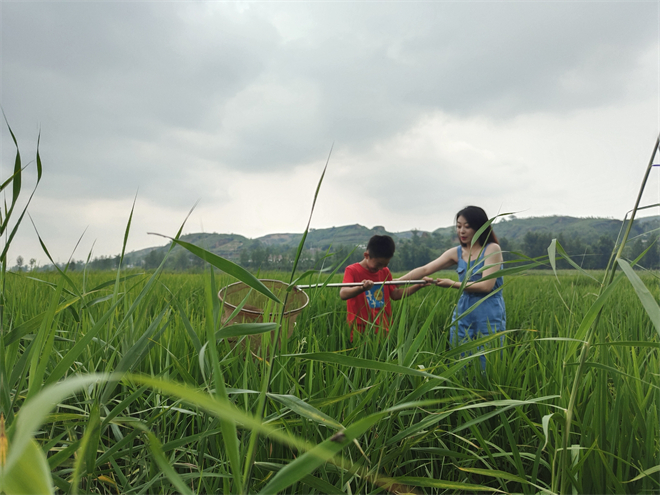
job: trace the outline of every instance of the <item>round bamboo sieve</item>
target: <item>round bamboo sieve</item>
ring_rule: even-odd
[[[270,322],[276,321],[279,316],[279,308],[276,308],[276,303],[242,282],[236,282],[225,287],[218,292],[218,296],[223,305],[222,320],[224,324]],[[289,339],[293,332],[297,315],[309,304],[309,298],[306,293],[295,287],[290,293],[284,311],[283,327],[287,329],[287,335]],[[289,285],[279,280],[262,279],[261,282],[283,302]],[[250,347],[253,352],[257,351],[261,345],[261,335],[251,335],[247,337],[250,342]],[[248,297],[240,312],[228,322],[228,320],[234,310]],[[238,338],[234,337],[227,340],[235,344]],[[271,332],[271,337],[274,338],[274,332]]]

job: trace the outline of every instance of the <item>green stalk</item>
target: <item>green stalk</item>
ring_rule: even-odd
[[[570,479],[569,473],[570,467],[570,458],[568,454],[569,439],[571,431],[574,410],[580,383],[584,370],[592,340],[598,326],[602,312],[601,307],[590,329],[585,343],[582,348],[576,373],[573,384],[568,406],[566,410],[566,419],[560,458],[560,470],[561,488],[560,493],[567,494],[569,489]],[[630,219],[625,232],[615,256],[605,275],[605,284],[600,288],[599,297],[613,281],[617,265],[616,260],[621,258],[625,245],[631,231],[634,219],[647,183],[660,142],[660,134],[655,142],[652,154],[646,169]],[[606,423],[601,420],[600,429],[600,440],[605,443]],[[601,387],[607,387],[607,376],[603,370],[601,381]],[[600,410],[604,407],[603,401],[607,401],[607,395],[600,393]],[[600,339],[600,344],[605,344],[606,340],[604,330]],[[602,409],[601,414],[606,413]]]
[[[208,347],[213,368],[213,375],[215,387],[215,395],[224,401],[229,402],[229,400],[224,380],[220,366],[214,327],[213,308],[213,298],[215,293],[211,278],[213,275],[213,267],[209,267],[210,274],[206,281],[205,299],[206,319],[206,327]],[[221,428],[226,451],[230,462],[236,493],[242,492],[241,469],[240,465],[239,444],[236,425],[233,421],[220,420]]]
[[[276,348],[279,342],[285,309],[287,303],[294,279],[299,260],[302,253],[305,241],[308,234],[315,206],[323,179],[326,172],[330,157],[332,152],[331,148],[315,192],[307,226],[300,241],[291,272],[290,281],[290,286],[282,303],[279,319],[279,323],[275,331],[274,338],[271,343],[271,347],[269,360],[263,364],[266,368],[259,397],[256,417],[262,419],[265,411],[265,404],[273,370],[273,363]],[[258,436],[257,432],[252,432],[248,448],[247,457],[247,462],[244,469],[243,487],[246,490],[242,493],[247,493],[252,469],[256,455],[256,444]]]
[[[27,202],[9,235],[9,222],[22,189],[22,172],[27,166],[23,167],[17,140],[11,128],[3,111],[2,111],[4,119],[16,149],[13,174],[0,186],[0,192],[12,184],[12,200],[9,209],[5,201],[4,212],[0,211],[0,236],[5,235],[5,242],[0,254],[0,412],[4,413],[10,422],[13,417],[9,392],[9,384],[8,375],[11,371],[7,369],[5,351],[5,314],[7,258],[9,247],[25,215],[42,177],[42,163],[39,151],[40,139],[40,133],[37,140],[36,156],[37,180],[33,190]]]

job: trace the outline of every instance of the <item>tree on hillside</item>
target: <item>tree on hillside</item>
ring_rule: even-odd
[[[643,240],[639,237],[633,242],[631,250],[630,253],[630,259],[633,260],[637,259],[643,252],[645,248]]]
[[[250,251],[251,263],[251,267],[257,269],[263,269],[267,268],[268,264],[268,254],[269,256],[268,248],[259,241],[254,241],[251,247]]]
[[[547,250],[553,238],[553,234],[546,232],[530,232],[525,233],[522,244],[522,249],[525,255],[533,258],[541,256],[547,255]]]
[[[157,249],[155,249],[150,251],[147,255],[144,260],[146,269],[154,269],[158,267],[162,262],[165,256],[165,252]]]
[[[656,269],[660,268],[660,252],[658,248],[658,238],[657,234],[649,236],[647,243],[650,247],[644,259],[644,266],[649,269]]]
[[[24,258],[20,255],[19,255],[16,260],[17,271],[21,273],[22,269],[24,262]]]
[[[635,260],[646,251],[646,254],[638,261],[638,265],[645,268],[650,269],[658,268],[660,257],[658,251],[657,240],[657,236],[651,236],[646,238],[638,237],[633,244],[629,256],[631,260]]]
[[[596,268],[600,269],[604,269],[606,268],[615,245],[615,241],[613,237],[609,235],[601,235],[597,241],[594,246],[594,252],[597,260],[596,264]]]
[[[247,268],[249,265],[250,259],[250,255],[248,251],[249,250],[244,247],[242,248],[240,252],[239,259],[239,263],[242,267]]]
[[[518,258],[519,257],[512,253],[516,250],[514,243],[509,240],[508,238],[504,237],[499,237],[499,244],[501,248],[504,261],[510,261]]]
[[[559,243],[574,262],[579,266],[585,269],[593,268],[594,259],[593,252],[580,238],[573,236],[567,236],[562,233],[560,233],[557,239]],[[566,260],[560,260],[557,265],[560,269],[570,269],[571,265]]]
[[[190,261],[188,252],[184,249],[178,249],[175,253],[171,260],[171,267],[175,270],[180,271],[184,271],[188,269],[190,265]]]

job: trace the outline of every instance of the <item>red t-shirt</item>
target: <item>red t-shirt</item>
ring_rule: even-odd
[[[372,289],[347,300],[347,320],[351,325],[354,321],[358,331],[362,332],[368,323],[375,322],[376,324],[383,323],[387,329],[392,311],[391,309],[390,296],[393,286],[387,285],[375,285]],[[392,275],[388,268],[384,268],[374,273],[370,272],[358,263],[349,266],[345,269],[343,283],[354,282],[361,282],[364,280],[372,280],[375,282],[380,282],[392,280]]]

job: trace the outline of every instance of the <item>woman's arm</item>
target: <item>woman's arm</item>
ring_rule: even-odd
[[[503,258],[500,246],[496,243],[492,243],[487,245],[484,255],[484,263],[487,268],[482,272],[482,278],[495,273],[500,270]],[[496,277],[485,281],[473,282],[466,283],[464,291],[474,293],[487,293],[492,291],[496,282]],[[460,289],[462,283],[448,279],[438,279],[435,284],[441,287]]]
[[[425,276],[426,283],[422,284],[417,284],[409,286],[405,288],[396,288],[390,291],[390,298],[393,300],[400,300],[402,297],[411,295],[420,289],[429,285],[434,282],[433,280]]]
[[[416,268],[397,280],[418,280],[428,276],[438,271],[458,263],[458,259],[457,248],[451,248],[443,253],[442,255],[435,260],[421,267]]]

